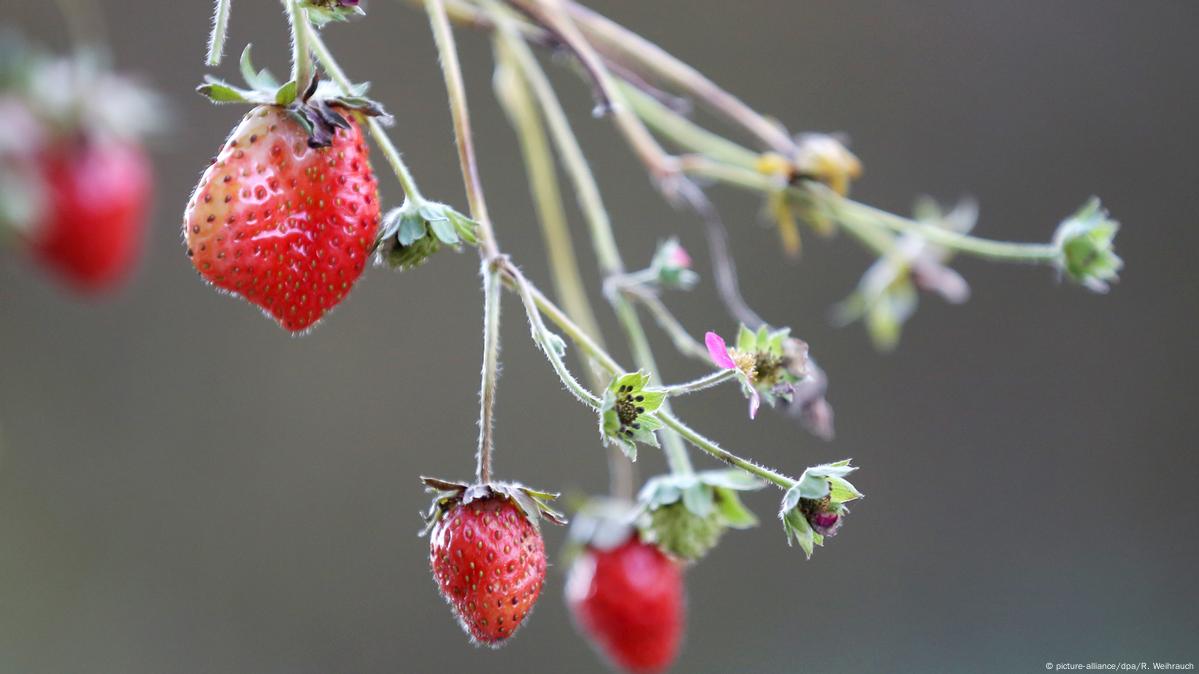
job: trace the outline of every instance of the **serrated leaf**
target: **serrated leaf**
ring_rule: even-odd
[[[460,239],[453,225],[447,217],[440,219],[430,219],[429,224],[433,233],[439,240],[448,245],[456,245],[460,243]]]

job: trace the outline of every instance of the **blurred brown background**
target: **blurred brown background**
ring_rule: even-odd
[[[595,3],[797,129],[847,130],[868,169],[855,196],[903,212],[922,191],[947,200],[973,193],[982,203],[981,235],[1046,241],[1058,220],[1095,192],[1125,225],[1118,241],[1126,278],[1105,298],[1056,282],[1052,272],[961,260],[976,296],[960,309],[927,297],[894,355],[874,354],[861,328],[831,329],[827,308],[850,291],[869,259],[847,238],[809,244],[800,265],[782,261],[773,232],[759,226],[757,201],[724,189],[715,194],[733,231],[746,294],[768,318],[795,326],[831,374],[840,436],[823,445],[773,413],[747,423],[735,388],[693,397],[678,406],[716,439],[786,470],[852,455],[863,467],[855,481],[867,494],[840,535],[810,561],[784,543],[774,491],[749,497],[764,526],[736,534],[688,574],[691,629],[679,672],[1033,672],[1051,661],[1199,661],[1199,498],[1196,494],[1196,281],[1199,92],[1195,75],[1199,4],[1186,0],[747,2],[660,0]],[[416,513],[427,504],[417,474],[469,478],[475,434],[480,299],[474,254],[444,255],[412,274],[370,269],[349,301],[311,335],[291,339],[255,309],[211,292],[187,265],[176,229],[191,186],[241,111],[207,106],[191,89],[201,79],[210,2],[104,2],[119,64],[142,73],[172,99],[177,133],[157,143],[158,197],[148,254],[131,287],[107,304],[78,302],[10,251],[0,258],[0,670],[12,674],[218,672],[601,672],[603,668],[569,626],[556,566],[531,624],[501,652],[470,648],[435,592]],[[424,16],[398,4],[374,0],[368,21],[328,29],[326,37],[354,77],[368,80],[399,121],[392,133],[430,194],[463,205],[440,77]],[[561,391],[509,297],[498,431],[499,474],[570,493],[599,492],[607,482],[593,418]],[[588,94],[570,72],[556,73],[607,194],[630,265],[647,261],[655,240],[677,233],[706,266],[698,225],[661,202],[607,120],[591,120]],[[549,286],[515,143],[490,94],[490,48],[483,35],[460,31],[487,186],[502,242],[536,281]],[[286,70],[286,27],[275,3],[239,1],[234,8],[226,76],[245,42],[278,74]],[[2,20],[61,48],[65,33],[49,4],[0,0]],[[732,330],[706,281],[677,305],[692,329]],[[663,370],[675,381],[699,372],[661,343]],[[660,471],[661,456],[647,449],[641,470]],[[550,528],[546,543],[556,550],[563,532]],[[399,190],[382,175],[389,202]]]

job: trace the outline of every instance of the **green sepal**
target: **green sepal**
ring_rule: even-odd
[[[1059,270],[1074,281],[1095,292],[1103,293],[1109,291],[1110,283],[1118,280],[1118,272],[1123,268],[1123,261],[1114,251],[1114,239],[1119,229],[1119,224],[1110,218],[1098,198],[1092,197],[1075,213],[1060,224],[1054,236],[1054,243],[1059,251],[1059,258],[1056,264]]]
[[[813,530],[804,512],[804,503],[823,502],[825,506],[841,511],[842,504],[863,497],[862,493],[844,477],[858,469],[851,465],[851,458],[836,462],[809,467],[784,496],[779,513],[789,544],[798,543],[809,559],[815,546],[823,545],[824,537]]]
[[[446,245],[457,247],[463,242],[471,244],[477,243],[476,229],[477,224],[448,205],[432,202],[422,202],[418,204],[409,200],[400,207],[393,209],[386,214],[375,245],[379,258],[393,268],[405,270],[418,266]]]
[[[701,557],[716,544],[723,532],[728,528],[743,529],[755,526],[759,521],[741,502],[737,492],[761,489],[767,483],[740,470],[726,469],[687,474],[674,474],[658,476],[648,480],[638,496],[638,503],[643,513],[638,522],[645,540],[655,543],[666,553],[683,560],[695,560]]]
[[[365,16],[365,10],[358,5],[342,6],[334,0],[304,0],[300,5],[305,11],[310,23],[317,29],[321,29],[331,22],[346,22],[353,18]]]
[[[614,378],[605,391],[599,412],[601,436],[605,444],[616,440],[628,459],[636,461],[638,442],[656,447],[660,446],[654,432],[661,429],[664,424],[655,416],[666,397],[665,389],[648,386],[651,376],[641,371],[620,375]]]
[[[817,543],[816,539],[821,537],[813,531],[804,514],[797,507],[780,514],[782,520],[787,539],[788,545],[798,544],[804,550],[806,558],[810,559]]]
[[[421,514],[426,526],[418,535],[425,536],[449,510],[459,504],[466,505],[474,501],[497,497],[509,499],[519,507],[529,521],[536,526],[540,519],[546,519],[556,524],[563,525],[567,523],[565,516],[550,506],[548,502],[558,498],[558,493],[535,490],[518,483],[506,482],[496,482],[476,484],[449,481],[423,476],[419,479],[425,486],[427,492],[435,494],[428,512]]]
[[[253,66],[251,54],[252,43],[247,43],[240,57],[239,66],[243,79],[247,85],[256,90],[270,90],[279,88],[279,83],[267,69],[257,70]]]

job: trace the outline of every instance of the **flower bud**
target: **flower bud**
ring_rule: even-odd
[[[1119,227],[1118,223],[1110,218],[1098,199],[1092,198],[1072,216],[1060,224],[1053,240],[1059,252],[1058,269],[1076,282],[1095,292],[1107,292],[1110,282],[1118,280],[1118,272],[1124,263],[1114,252],[1114,239]]]

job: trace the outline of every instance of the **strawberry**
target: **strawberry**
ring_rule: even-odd
[[[141,246],[152,181],[148,160],[137,143],[80,139],[62,143],[43,153],[40,160],[45,206],[30,234],[30,245],[35,258],[83,292],[95,292],[109,288],[126,277],[135,262]]]
[[[128,276],[140,253],[154,176],[140,138],[161,125],[160,104],[154,95],[126,77],[105,70],[97,59],[85,52],[65,57],[53,57],[32,46],[0,35],[0,202],[0,240],[13,233],[32,258],[81,292],[91,294],[112,288]]]
[[[184,215],[187,252],[198,272],[215,287],[240,295],[263,309],[283,327],[295,333],[308,329],[344,298],[363,271],[378,230],[380,211],[377,186],[359,124],[347,114],[344,128],[336,128],[327,147],[311,147],[308,130],[280,106],[259,106],[250,111],[230,136],[218,156],[201,177]]]
[[[476,642],[498,648],[523,624],[541,593],[547,565],[544,544],[537,522],[540,515],[560,523],[560,517],[543,502],[556,496],[511,484],[466,485],[425,478],[426,485],[439,494],[427,518],[430,535],[430,562],[435,580],[443,597],[449,602],[462,627]]]
[[[566,586],[566,599],[576,625],[617,667],[638,674],[647,674],[665,671],[677,657],[684,628],[684,588],[681,567],[656,547],[642,542],[634,533],[624,543],[611,548],[589,545],[576,557],[570,569]]]

